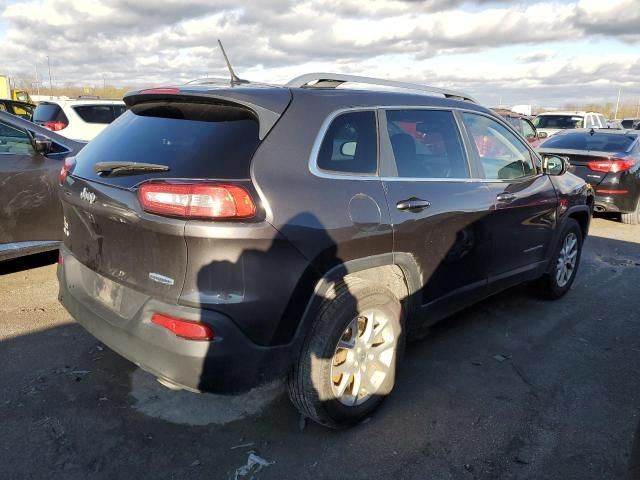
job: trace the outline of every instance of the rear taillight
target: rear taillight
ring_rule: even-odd
[[[216,219],[250,218],[256,214],[256,207],[249,193],[242,187],[224,184],[205,184],[147,183],[141,185],[138,190],[138,197],[144,211],[155,214],[187,218]]]
[[[625,194],[629,191],[627,190],[621,190],[603,189],[596,189],[596,193],[603,194],[616,195],[621,194]]]
[[[629,169],[635,165],[634,160],[624,159],[596,160],[595,159],[587,162],[587,164],[589,169],[593,171],[609,173],[614,173],[623,172]]]
[[[214,331],[206,324],[194,321],[180,319],[167,315],[158,313],[154,313],[151,318],[151,322],[167,329],[179,337],[190,340],[212,340],[214,337]]]
[[[75,165],[75,157],[67,157],[64,161],[64,163],[59,173],[59,185],[63,185],[68,175]]]
[[[58,131],[62,130],[68,126],[68,123],[61,121],[47,121],[42,124],[42,128],[43,127],[52,131]]]

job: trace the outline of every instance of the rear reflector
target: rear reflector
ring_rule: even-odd
[[[58,131],[62,130],[68,126],[69,125],[65,122],[59,121],[47,121],[42,124],[42,127],[52,131]]]
[[[636,164],[633,160],[623,159],[601,160],[594,160],[596,159],[587,162],[587,164],[589,169],[593,171],[609,173],[615,173],[622,172],[628,170]]]
[[[214,332],[209,326],[199,322],[180,319],[163,314],[158,313],[154,313],[151,318],[151,322],[167,329],[179,337],[190,340],[212,340],[214,337]]]
[[[250,218],[255,215],[256,207],[248,192],[243,188],[235,185],[217,184],[204,184],[146,183],[140,186],[138,190],[138,197],[144,211],[161,215],[189,218],[214,219]]]
[[[59,173],[59,185],[63,185],[68,175],[75,165],[75,157],[67,157],[64,161],[63,165]]]
[[[596,193],[607,194],[624,194],[628,192],[627,190],[618,190],[600,189],[596,189]]]
[[[140,91],[140,94],[177,94],[181,91],[177,88],[174,88],[162,87],[160,88],[155,88],[147,89]]]

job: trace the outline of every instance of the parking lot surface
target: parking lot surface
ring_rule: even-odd
[[[428,338],[409,346],[395,391],[371,419],[347,431],[331,431],[302,421],[279,384],[236,398],[171,391],[96,341],[70,318],[56,300],[55,256],[45,256],[0,265],[0,478],[111,478],[251,478],[251,472],[242,477],[251,450],[265,462],[254,478],[447,479],[624,479],[633,434],[640,419],[640,228],[598,218],[593,223],[576,282],[567,296],[553,303],[536,298],[531,285],[509,290],[439,324]]]

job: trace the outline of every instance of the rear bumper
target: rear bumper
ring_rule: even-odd
[[[635,210],[638,199],[629,193],[630,194],[595,195],[594,200],[594,212],[620,213],[627,213],[632,212]]]
[[[254,387],[285,377],[290,364],[290,346],[265,347],[257,345],[247,338],[229,318],[218,312],[169,304],[143,295],[117,283],[118,292],[110,297],[120,299],[118,308],[104,300],[99,300],[89,287],[92,281],[113,283],[84,266],[63,248],[63,264],[58,266],[59,300],[72,316],[89,332],[106,345],[141,368],[166,381],[191,391],[207,391],[224,394],[241,393]],[[151,316],[155,311],[184,319],[204,322],[213,329],[215,336],[214,341],[192,341],[177,337],[167,329],[151,323]],[[127,306],[121,304],[130,299]]]

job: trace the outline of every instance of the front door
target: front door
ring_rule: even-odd
[[[0,121],[0,245],[19,242],[60,240],[62,235],[62,213],[57,191],[57,176],[62,164],[61,160],[52,159],[41,155],[35,151],[32,138],[28,132],[8,122]]]
[[[419,269],[422,283],[418,298],[422,307],[448,306],[460,307],[473,301],[483,294],[486,281],[490,244],[486,221],[494,204],[492,195],[484,183],[472,180],[468,160],[455,116],[451,111],[419,109],[388,109],[380,114],[383,176],[394,233],[394,255],[398,258],[397,263],[402,263],[403,258],[413,258]]]
[[[512,277],[513,283],[521,280],[520,276],[530,274],[543,264],[548,255],[554,227],[557,204],[557,196],[549,177],[541,174],[534,161],[534,156],[523,140],[497,121],[485,115],[466,112],[461,115],[469,135],[477,163],[495,202],[495,208],[488,220],[488,224],[492,234],[492,250],[489,277],[490,281],[498,281]]]

